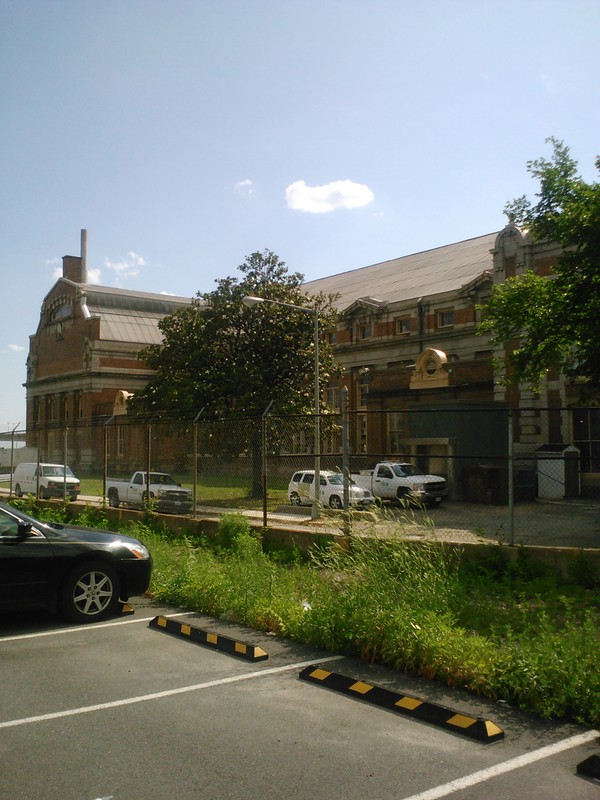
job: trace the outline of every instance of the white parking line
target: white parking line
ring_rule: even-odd
[[[28,639],[38,638],[48,636],[67,634],[79,632],[92,632],[120,625],[149,622],[157,615],[150,616],[152,617],[119,619],[111,622],[56,629],[28,634],[23,634],[12,636],[0,637],[0,645],[5,642]],[[190,615],[191,611],[169,614],[168,617],[176,617]]]
[[[501,775],[564,751],[590,742],[600,735],[599,730],[591,730],[585,732],[525,754],[455,780],[448,783],[409,797],[403,798],[403,800],[437,800]]]
[[[0,729],[7,728],[90,713],[154,700],[209,688],[243,681],[293,670],[301,670],[316,663],[323,663],[344,658],[338,655],[301,662],[230,677],[148,694],[114,701],[45,714],[0,722]]]

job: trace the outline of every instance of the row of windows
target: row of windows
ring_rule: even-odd
[[[452,328],[455,323],[455,313],[453,308],[446,308],[436,311],[436,330]],[[409,316],[404,317],[397,317],[394,321],[394,334],[400,336],[409,336],[414,330],[413,319]],[[369,321],[367,322],[361,322],[357,324],[354,331],[355,337],[355,341],[361,341],[373,338],[374,333],[373,328],[373,323]],[[336,331],[331,331],[327,334],[327,338],[330,345],[335,345],[337,342],[337,335]]]
[[[81,394],[75,394],[72,405],[70,401],[72,396],[66,395],[52,395],[40,398],[33,398],[33,418],[34,422],[68,420],[70,417],[70,408],[74,409],[74,418],[83,418],[83,404]]]

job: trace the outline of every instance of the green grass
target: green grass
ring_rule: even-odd
[[[472,691],[492,699],[501,699],[546,718],[563,718],[594,726],[600,725],[600,575],[582,558],[568,581],[523,553],[514,561],[507,560],[501,549],[485,563],[465,563],[433,542],[409,542],[401,537],[383,540],[352,539],[348,551],[332,547],[324,536],[318,539],[307,563],[299,553],[264,547],[260,535],[252,531],[243,515],[225,514],[220,522],[218,542],[186,536],[175,538],[150,514],[126,528],[126,532],[143,540],[153,553],[154,565],[151,592],[156,599],[309,644]],[[87,509],[79,523],[109,528],[101,509]],[[52,512],[56,517],[63,513],[59,507]]]
[[[258,509],[262,508],[262,498],[254,498],[250,496],[250,482],[242,478],[234,479],[228,476],[211,476],[197,485],[197,500],[199,504],[210,505],[221,508]],[[103,479],[96,477],[81,478],[81,495],[102,497]],[[268,511],[275,511],[278,507],[287,503],[287,493],[285,489],[269,489],[268,496]],[[180,480],[183,486],[193,491],[193,481],[188,480],[184,477],[174,476],[176,480]]]
[[[470,690],[492,699],[501,699],[547,718],[569,718],[588,725],[600,725],[600,674],[598,670],[600,581],[565,582],[555,573],[522,556],[514,565],[499,556],[495,563],[479,566],[464,564],[432,543],[409,543],[400,539],[381,542],[354,541],[350,553],[322,546],[306,564],[300,557],[264,552],[260,539],[251,533],[246,520],[238,515],[226,515],[222,522],[220,547],[192,539],[176,540],[149,530],[136,531],[152,549],[156,564],[152,588],[155,598],[333,651],[348,654],[392,668]]]

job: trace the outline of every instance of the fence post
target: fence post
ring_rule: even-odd
[[[67,483],[67,473],[68,451],[68,426],[65,426],[63,433],[63,501],[66,502],[67,490],[66,491]]]
[[[341,406],[342,438],[342,461],[343,483],[343,508],[344,520],[343,531],[345,535],[350,535],[351,531],[351,521],[349,497],[349,484],[350,480],[349,459],[349,447],[348,424],[347,408],[348,394],[348,388],[344,385],[342,389]]]
[[[147,446],[146,481],[146,498],[144,506],[147,510],[151,507],[150,500],[150,482],[151,460],[151,446],[152,424],[148,422],[147,427]]]
[[[263,413],[261,419],[261,438],[262,460],[262,494],[263,516],[263,527],[266,528],[268,523],[267,500],[268,502],[267,481],[267,422],[267,418],[270,410],[273,404],[272,400]]]
[[[199,454],[197,433],[198,431],[198,421],[204,411],[205,407],[203,406],[194,419],[193,426],[193,456],[194,460],[193,473],[193,506],[192,517],[196,518],[197,500],[198,468],[198,454]]]
[[[103,480],[102,493],[103,505],[107,502],[106,492],[107,480],[108,458],[108,427],[115,417],[114,413],[104,424],[103,429]]]
[[[10,473],[10,483],[9,496],[12,497],[13,495],[13,486],[14,464],[14,451],[15,433],[18,425],[11,431],[11,450]]]
[[[508,415],[508,505],[508,512],[509,518],[508,522],[509,530],[509,546],[514,546],[514,454],[513,431],[513,410],[509,408]]]

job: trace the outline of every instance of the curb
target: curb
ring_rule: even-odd
[[[443,706],[427,702],[413,696],[400,694],[378,686],[331,672],[315,665],[305,668],[299,675],[300,679],[309,681],[375,705],[460,734],[484,743],[491,743],[504,738],[504,731],[491,721],[469,716]]]
[[[235,640],[188,624],[175,621],[163,616],[157,616],[150,621],[148,627],[166,632],[200,645],[204,645],[218,650],[253,662],[266,660],[269,656],[263,649],[258,646]]]

